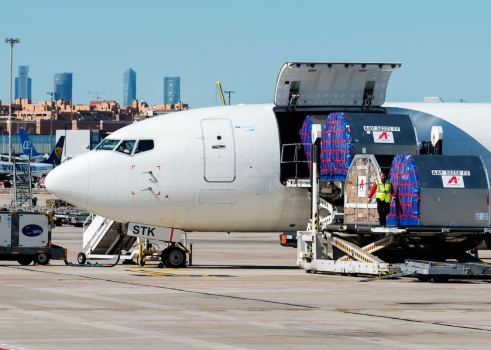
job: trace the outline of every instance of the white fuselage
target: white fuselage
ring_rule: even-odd
[[[178,228],[187,231],[294,231],[306,229],[310,214],[310,201],[306,189],[289,188],[280,182],[280,140],[274,105],[241,105],[196,109],[148,119],[123,128],[110,135],[109,140],[154,140],[155,149],[137,154],[127,154],[113,150],[94,150],[71,160],[54,169],[46,179],[46,187],[55,195],[73,204],[107,218],[120,222],[135,222],[159,226]],[[478,154],[482,156],[487,167],[491,166],[491,140],[486,129],[491,123],[491,104],[408,104],[387,104],[388,113],[411,114],[417,129],[419,141],[430,140],[431,125],[442,125],[444,133],[443,154]]]
[[[305,190],[288,188],[280,183],[280,148],[277,124],[271,105],[231,106],[186,111],[150,119],[130,125],[112,134],[110,139],[154,139],[155,149],[140,154],[130,155],[114,151],[96,150],[77,157],[56,168],[46,179],[46,186],[51,192],[73,204],[119,222],[138,222],[153,225],[199,231],[279,231],[304,229],[310,213],[310,203]]]

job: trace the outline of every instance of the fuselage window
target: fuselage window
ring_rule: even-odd
[[[119,144],[120,140],[116,140],[104,139],[96,148],[96,150],[114,150],[115,147]]]
[[[136,142],[136,140],[123,140],[118,146],[116,149],[116,151],[126,154],[130,155],[132,152]]]
[[[152,140],[139,140],[135,149],[134,154],[145,152],[153,149],[154,147],[154,141]]]

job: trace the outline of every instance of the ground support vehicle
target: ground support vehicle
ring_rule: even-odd
[[[141,267],[148,261],[160,261],[159,268],[163,266],[177,268],[186,266],[186,261],[190,266],[192,262],[192,243],[187,249],[187,240],[186,233],[181,230],[130,223],[126,226],[109,219],[91,214],[86,220],[92,223],[84,225],[83,242],[83,247],[77,258],[78,264],[83,264],[89,259],[118,259],[126,263],[138,263]]]
[[[51,230],[52,214],[48,212],[6,212],[2,211],[0,214],[0,260],[17,261],[22,265],[28,265],[33,262],[43,265],[48,264],[51,259],[66,261],[67,255],[66,249],[51,243]]]
[[[381,275],[400,274],[407,260],[430,261],[456,261],[462,264],[483,263],[469,252],[480,247],[491,249],[491,231],[488,174],[481,158],[477,156],[442,156],[443,128],[435,124],[428,133],[432,146],[425,155],[420,146],[414,120],[407,114],[383,107],[386,84],[392,70],[399,68],[399,64],[319,64],[296,63],[283,65],[278,77],[275,95],[275,108],[281,143],[281,165],[280,180],[287,186],[308,192],[311,200],[311,220],[307,228],[296,233],[286,232],[279,237],[283,246],[297,246],[297,264],[308,272]],[[370,189],[383,171],[388,171],[394,193],[369,193]],[[379,222],[378,205],[372,202],[376,198],[391,203],[387,222]]]
[[[77,227],[82,227],[86,221],[90,214],[90,213],[81,209],[74,207],[60,207],[58,208],[52,209],[53,215],[53,219],[56,226],[61,226],[65,224],[73,225]]]

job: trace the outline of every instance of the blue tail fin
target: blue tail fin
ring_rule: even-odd
[[[32,143],[24,128],[19,128],[19,133],[22,145],[22,150],[23,148],[24,155],[29,156],[35,157],[40,155],[36,150],[32,144]]]
[[[63,151],[65,137],[61,136],[55,146],[55,147],[47,160],[43,161],[42,163],[50,164],[55,166],[60,164]]]

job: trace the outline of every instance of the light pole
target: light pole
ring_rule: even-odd
[[[13,48],[14,44],[19,43],[20,43],[20,39],[18,38],[6,38],[5,41],[6,43],[10,44],[10,68],[9,91],[9,116],[8,120],[9,136],[9,162],[13,161],[12,160],[12,124],[11,120],[12,114],[12,68],[13,52]]]
[[[52,130],[53,112],[53,107],[54,109],[53,102],[53,98],[54,92],[47,92],[47,94],[49,94],[51,98],[51,105],[50,122],[50,150],[54,149],[53,148],[52,141]]]
[[[225,94],[228,94],[228,100],[230,106],[231,98],[231,94],[236,92],[234,91],[224,91]]]

